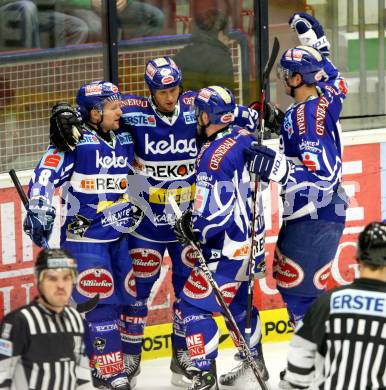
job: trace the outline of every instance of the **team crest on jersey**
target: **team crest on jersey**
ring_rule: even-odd
[[[84,271],[79,274],[78,279],[77,289],[80,294],[89,298],[93,297],[98,293],[101,299],[110,297],[113,293],[114,289],[114,283],[112,275],[108,270],[100,268],[92,268]]]
[[[130,134],[126,132],[118,134],[117,133],[117,138],[120,144],[123,145],[132,144],[133,142],[132,138]]]
[[[148,127],[155,127],[156,125],[156,119],[154,115],[149,115],[138,112],[134,112],[130,113],[126,113],[122,115],[122,118],[125,123],[129,125],[141,126]]]
[[[93,144],[99,144],[100,142],[96,135],[90,134],[84,134],[82,139],[80,140],[78,145]]]
[[[74,235],[81,237],[85,237],[84,236],[87,230],[91,224],[91,220],[79,214],[75,214],[71,221],[67,226],[67,231]]]
[[[58,172],[62,165],[64,160],[64,153],[60,152],[56,149],[51,148],[46,151],[41,160],[39,167],[39,169],[44,168],[46,169],[55,170],[55,172]]]
[[[184,119],[186,124],[191,124],[196,123],[196,119],[195,114],[194,112],[189,111],[187,112],[183,112]]]

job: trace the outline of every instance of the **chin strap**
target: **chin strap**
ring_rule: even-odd
[[[295,98],[295,90],[300,87],[304,85],[304,82],[303,81],[296,86],[291,86],[288,82],[288,80],[286,80],[286,83],[288,87],[289,87],[291,92],[290,93],[291,97]]]

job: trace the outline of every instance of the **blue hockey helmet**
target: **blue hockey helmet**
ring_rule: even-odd
[[[89,116],[89,112],[93,109],[97,110],[102,114],[105,103],[120,100],[121,96],[119,90],[117,86],[110,82],[104,81],[96,81],[88,84],[85,84],[79,89],[76,97],[76,101],[79,107],[79,110],[83,120],[88,120]]]
[[[235,98],[232,92],[226,88],[218,86],[210,86],[200,90],[194,100],[195,112],[197,117],[203,112],[207,112],[211,124],[228,124],[234,121]]]
[[[294,48],[287,49],[282,56],[277,69],[279,79],[285,80],[293,76],[297,73],[301,75],[304,83],[307,84],[313,84],[319,82],[325,74],[324,71],[325,59],[319,51],[309,46],[298,46]]]
[[[144,77],[147,84],[150,90],[158,90],[172,88],[181,85],[182,81],[182,75],[180,70],[174,61],[174,60],[167,56],[148,61],[145,71]]]

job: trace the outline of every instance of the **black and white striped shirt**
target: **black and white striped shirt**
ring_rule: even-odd
[[[333,390],[349,390],[386,389],[386,283],[375,280],[362,278],[356,280],[350,285],[334,289],[320,297],[312,306],[297,329],[289,347],[288,362],[285,379],[297,388],[303,388]]]
[[[63,390],[90,389],[91,376],[87,358],[84,353],[83,335],[84,329],[82,317],[75,309],[67,307],[59,314],[49,310],[35,300],[30,304],[20,308],[8,314],[3,320],[1,325],[0,342],[0,389],[11,389],[24,390],[32,389],[39,390]]]

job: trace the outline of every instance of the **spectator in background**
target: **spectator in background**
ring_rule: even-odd
[[[235,86],[233,72],[233,67],[230,50],[228,46],[230,40],[228,36],[229,19],[223,12],[216,9],[208,9],[195,17],[195,28],[192,35],[191,42],[175,55],[175,61],[180,68],[184,77],[183,85],[185,90],[193,90],[197,91],[209,85],[220,85],[234,91]]]
[[[124,32],[123,36],[127,39],[135,37],[139,37],[159,35],[164,23],[164,16],[162,11],[156,7],[141,1],[125,0],[116,0],[119,26]],[[88,41],[96,41],[101,40],[102,22],[101,18],[102,0],[58,0],[58,2],[65,12],[83,20],[87,24],[89,33]]]
[[[81,44],[87,41],[88,35],[88,27],[85,21],[74,16],[59,11],[54,5],[44,6],[37,0],[26,0],[20,1],[4,0],[0,0],[0,12],[1,16],[0,25],[0,29],[1,33],[8,34],[6,29],[7,23],[11,23],[13,29],[17,28],[24,29],[24,42],[3,44],[7,46],[16,45],[22,47],[50,47]],[[42,33],[48,33],[48,39],[43,39]],[[19,24],[18,26],[13,26]]]

